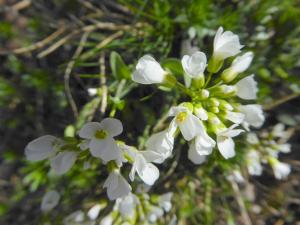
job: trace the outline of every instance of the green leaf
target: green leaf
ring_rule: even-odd
[[[121,79],[125,78],[126,79],[130,79],[131,75],[129,68],[126,65],[119,54],[118,53],[113,51],[110,56],[110,64],[112,71],[113,76],[117,78],[117,79]]]
[[[168,58],[164,60],[163,60],[161,64],[163,68],[170,72],[172,74],[176,76],[183,76],[184,71],[183,70],[180,60],[173,58]]]

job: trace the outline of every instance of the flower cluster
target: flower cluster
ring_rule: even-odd
[[[136,194],[131,193],[121,198],[116,199],[115,203],[111,212],[101,219],[99,225],[124,224],[136,224],[137,217],[144,222],[141,224],[147,224],[156,222],[158,218],[162,217],[165,212],[170,212],[172,205],[171,200],[173,193],[169,192],[161,195],[151,195],[151,196],[147,193],[142,193]],[[95,225],[98,218],[101,212],[107,205],[104,201],[103,203],[98,203],[94,205],[85,212],[81,210],[78,210],[66,216],[63,220],[63,225],[88,225]],[[58,203],[60,197],[57,191],[49,191],[44,195],[41,206],[42,211],[46,212],[50,210],[55,207]]]
[[[247,147],[248,151],[246,159],[248,171],[250,175],[261,176],[263,169],[262,164],[268,164],[272,167],[274,174],[275,178],[280,180],[285,178],[290,174],[291,168],[289,164],[285,163],[279,161],[278,157],[280,153],[288,153],[291,151],[291,147],[289,143],[286,143],[292,134],[291,130],[286,130],[283,124],[279,123],[273,127],[270,131],[265,130],[257,134],[252,132],[247,134]]]
[[[217,32],[214,41],[214,48],[212,56],[209,61],[203,52],[197,51],[190,55],[184,55],[181,61],[183,76],[189,77],[191,84],[182,85],[170,71],[165,70],[154,58],[148,55],[142,57],[138,62],[132,76],[133,81],[143,84],[157,84],[172,87],[189,97],[190,101],[181,103],[170,108],[168,116],[172,118],[166,129],[151,135],[145,144],[145,150],[140,150],[115,138],[123,132],[123,125],[118,119],[106,118],[99,122],[88,122],[78,132],[79,138],[69,138],[61,139],[50,135],[46,135],[34,140],[27,145],[25,151],[28,160],[35,161],[49,159],[52,170],[57,174],[61,175],[67,172],[77,160],[85,160],[87,167],[90,156],[99,159],[108,171],[108,176],[103,185],[110,200],[116,200],[114,211],[118,211],[124,218],[130,218],[129,221],[136,217],[135,212],[139,211],[139,217],[143,216],[153,223],[166,212],[170,210],[171,205],[170,200],[171,194],[162,195],[156,199],[157,206],[150,204],[149,195],[145,193],[135,195],[132,191],[132,187],[125,175],[123,164],[130,164],[129,180],[133,182],[137,178],[150,187],[159,177],[160,172],[155,164],[161,164],[168,158],[172,156],[175,138],[180,133],[189,144],[188,157],[195,165],[203,163],[216,147],[224,158],[228,159],[235,156],[235,143],[233,138],[246,131],[252,126],[258,128],[264,123],[264,117],[261,106],[256,104],[240,104],[242,100],[250,101],[256,99],[257,90],[257,84],[254,79],[254,75],[242,76],[252,61],[253,53],[249,52],[236,57],[228,68],[221,71],[225,60],[240,53],[243,46],[240,44],[238,36],[229,31],[223,32],[222,26]],[[42,207],[43,211],[48,211],[58,203],[59,197],[58,193],[50,192],[43,201]],[[147,210],[140,214],[142,204]],[[107,220],[114,217],[108,215]]]
[[[107,166],[109,173],[108,177],[104,183],[103,187],[107,189],[107,194],[110,200],[124,197],[131,193],[132,187],[121,174],[121,168],[124,163],[130,163],[132,166],[129,176],[130,180],[134,181],[136,172],[145,185],[153,185],[159,176],[159,169],[152,163],[162,163],[165,157],[164,152],[160,153],[152,150],[157,145],[161,145],[156,140],[150,139],[148,145],[148,149],[144,151],[138,151],[135,147],[126,145],[125,143],[115,140],[115,136],[122,134],[123,126],[119,120],[112,118],[105,118],[100,123],[96,122],[90,122],[84,125],[79,131],[78,135],[83,140],[69,139],[63,140],[50,135],[46,135],[36,139],[31,142],[26,146],[25,151],[28,160],[35,161],[49,159],[51,167],[56,174],[61,175],[67,172],[73,165],[77,159],[77,156],[84,155],[89,152],[91,156],[102,160],[102,163]]]
[[[261,126],[264,121],[264,117],[261,106],[256,104],[248,104],[244,105],[239,102],[242,100],[254,100],[258,90],[254,75],[244,76],[238,75],[246,71],[252,60],[253,56],[253,52],[247,52],[235,58],[232,62],[230,67],[220,72],[226,58],[235,56],[241,52],[242,45],[240,44],[238,36],[229,31],[222,32],[224,28],[220,27],[217,32],[214,41],[214,49],[212,57],[208,62],[205,53],[197,51],[190,55],[184,55],[181,61],[182,68],[185,76],[189,77],[192,80],[191,85],[184,85],[177,81],[175,77],[168,71],[164,70],[154,58],[148,55],[144,56],[139,60],[132,78],[135,82],[143,84],[157,84],[171,86],[177,88],[190,97],[191,101],[182,103],[177,106],[173,106],[169,112],[169,116],[174,118],[171,122],[168,129],[150,137],[150,141],[155,140],[159,143],[164,143],[156,147],[156,151],[163,152],[166,158],[171,155],[173,140],[176,130],[180,130],[183,137],[189,144],[188,158],[195,164],[200,164],[204,162],[207,156],[211,154],[214,148],[217,147],[222,156],[227,159],[235,156],[235,144],[232,138],[237,136],[244,131],[249,131],[250,126],[257,128]],[[236,128],[241,125],[244,129]],[[206,70],[209,72],[205,75]]]

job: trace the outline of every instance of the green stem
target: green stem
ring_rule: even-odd
[[[284,97],[270,104],[266,105],[263,106],[263,109],[267,111],[279,106],[280,105],[285,103],[291,100],[300,96],[300,91],[297,92],[292,94]]]
[[[209,83],[212,77],[213,73],[209,73],[207,79],[205,83],[204,88],[206,88],[206,87]]]

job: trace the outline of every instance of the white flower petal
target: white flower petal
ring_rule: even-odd
[[[99,225],[112,225],[114,220],[111,214],[109,214],[109,215],[104,217],[100,222]]]
[[[257,83],[254,79],[254,74],[251,75],[246,77],[242,79],[238,82],[236,83],[237,91],[237,96],[243,99],[250,100],[256,99],[257,97],[258,88],[257,87]]]
[[[280,152],[285,153],[290,153],[291,151],[291,145],[287,143],[283,144],[278,144],[277,147],[278,148]]]
[[[251,144],[258,144],[259,142],[259,140],[256,134],[252,132],[248,133],[247,134],[247,140],[246,138],[247,142],[249,142]]]
[[[247,52],[241,56],[237,57],[236,58],[232,63],[231,68],[234,72],[238,73],[242,73],[243,72],[249,67],[252,61],[253,57],[253,53],[251,52]]]
[[[187,55],[183,56],[182,60],[181,60],[183,68],[186,74],[192,78],[198,78],[201,76],[203,76],[204,71],[207,65],[207,61],[206,56],[203,52],[198,51],[189,56]]]
[[[265,119],[263,113],[262,108],[260,105],[254,104],[250,104],[248,105],[240,105],[238,108],[242,114],[243,113],[245,116],[245,122],[249,124],[254,127],[258,128],[262,126],[264,122]]]
[[[185,119],[181,122],[177,122],[178,125],[183,136],[185,140],[189,141],[193,139],[195,136],[200,135],[202,131],[201,130],[202,124],[199,118],[195,116],[192,114],[188,114]]]
[[[43,198],[41,204],[41,209],[43,212],[47,212],[51,210],[58,204],[60,197],[59,193],[57,191],[53,190],[48,192],[43,196]]]
[[[51,167],[57,175],[61,175],[65,173],[72,167],[75,162],[77,157],[77,153],[72,151],[64,151],[59,153],[51,159],[50,163],[51,165]]]
[[[45,159],[49,157],[55,151],[53,147],[53,146],[58,139],[56,137],[49,135],[45,135],[34,140],[29,143],[28,144],[25,149],[25,153],[27,160],[33,161],[37,161]]]
[[[117,198],[117,202],[119,199],[119,206],[118,208],[123,218],[132,218],[134,216],[136,205],[139,204],[139,200],[134,194],[130,193],[128,195],[122,198],[118,199]]]
[[[195,143],[194,143],[196,151],[197,151],[199,155],[209,155],[213,152],[212,151],[216,144],[214,140],[209,137],[210,138],[206,140],[203,136],[200,135],[195,138]]]
[[[229,31],[225,31],[223,34],[223,29],[221,26],[218,30],[214,39],[214,55],[223,59],[233,56],[239,53],[241,48],[244,46],[240,45],[239,38],[237,35]]]
[[[100,212],[100,211],[103,207],[99,204],[97,204],[95,205],[89,209],[88,213],[87,211],[87,216],[88,216],[90,220],[95,220],[98,216]]]
[[[189,111],[186,107],[182,106],[172,106],[169,111],[168,116],[175,116],[181,112],[187,112]]]
[[[159,154],[160,156],[161,157],[156,157],[156,159],[151,161],[158,163],[161,163],[167,158],[171,155],[173,149],[174,143],[174,133],[173,129],[167,129],[167,130],[154,134],[147,140],[146,145],[147,150],[151,150],[151,152],[155,152]],[[175,124],[174,122],[172,123],[171,121],[171,124]]]
[[[234,141],[233,142],[232,138],[223,136],[217,136],[217,145],[220,152],[222,156],[226,159],[231,158],[235,156],[235,149],[234,151],[235,146]]]
[[[165,212],[169,212],[171,209],[172,205],[171,201],[173,194],[172,192],[167,192],[169,193],[166,193],[160,196],[158,202],[159,206],[163,208]]]
[[[194,164],[198,165],[204,163],[206,159],[206,155],[202,155],[200,154],[199,153],[196,149],[194,144],[191,144],[188,151],[188,159],[192,161]]]
[[[246,116],[242,113],[236,112],[228,111],[226,112],[226,116],[225,118],[230,121],[236,124],[238,124],[242,123],[245,117]]]
[[[109,133],[109,135],[113,137],[118,135],[122,133],[123,129],[123,126],[120,120],[112,118],[106,118],[102,120],[100,124],[102,125],[100,126],[104,128],[103,129]]]
[[[106,139],[100,139],[94,138],[91,140],[89,145],[91,154],[95,157],[100,158],[105,162],[107,162],[113,160],[119,160],[121,157],[121,151],[113,138],[109,137],[104,138]]]
[[[273,167],[274,174],[276,178],[277,179],[281,180],[284,179],[290,174],[291,170],[291,166],[289,164],[280,162],[278,162],[274,164]]]
[[[159,171],[156,166],[155,167],[152,163],[148,163],[144,157],[140,154],[138,154],[134,160],[134,163],[131,172],[131,180],[133,180],[135,171],[137,172],[139,176],[143,181],[145,183],[148,185],[153,185],[156,180],[158,179],[159,175]]]
[[[132,80],[138,83],[145,84],[162,83],[165,77],[165,72],[157,61],[152,57],[148,55],[145,55],[139,60],[135,70],[132,76]]]
[[[118,198],[124,197],[130,193],[132,189],[128,182],[125,179],[119,172],[115,171],[114,171],[110,173],[103,186],[103,187],[107,188],[107,194],[110,200],[114,200]]]
[[[93,138],[97,130],[101,130],[102,128],[100,124],[101,123],[95,122],[89,122],[87,123],[81,128],[79,132],[79,136],[82,138],[91,139]]]

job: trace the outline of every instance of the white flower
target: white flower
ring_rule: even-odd
[[[247,168],[250,175],[256,176],[260,176],[262,173],[263,168],[260,162],[260,156],[256,150],[251,150],[247,155]]]
[[[253,58],[253,53],[251,52],[247,52],[241,56],[236,57],[234,61],[232,63],[230,69],[235,73],[241,73],[247,70],[251,63]]]
[[[100,221],[99,225],[112,225],[114,220],[114,219],[111,214],[110,214],[106,216]]]
[[[194,110],[196,116],[201,120],[208,120],[208,115],[206,110],[202,107],[195,107]]]
[[[233,125],[227,129],[224,130],[217,133],[217,145],[220,152],[222,156],[226,159],[230,158],[235,156],[235,144],[232,138],[233,137],[237,136],[242,132],[244,132],[244,130],[240,129],[233,129],[239,125],[235,124]]]
[[[238,183],[244,183],[245,181],[245,180],[240,171],[235,169],[236,170],[233,170],[231,174],[227,176],[227,179],[230,181],[234,181]]]
[[[277,144],[276,148],[281,152],[284,153],[290,153],[291,151],[291,145],[288,143],[284,143],[286,144]]]
[[[46,136],[42,136],[34,140],[29,143],[28,144],[25,149],[25,154],[28,160],[31,161],[37,161],[46,159],[55,154],[55,148],[61,141],[61,140],[53,136],[49,135],[44,135]]]
[[[226,115],[225,118],[230,121],[236,124],[240,124],[244,121],[245,115],[243,113],[228,111],[226,111]]]
[[[238,82],[236,83],[237,91],[237,96],[243,99],[250,100],[255,99],[257,98],[256,94],[257,95],[258,88],[257,87],[257,83],[254,79],[254,74],[251,75],[246,77],[242,79]]]
[[[284,163],[277,161],[276,163],[272,164],[273,171],[276,178],[276,179],[280,179],[278,180],[284,179],[290,174],[291,170],[291,166],[289,164],[285,163]]]
[[[129,184],[121,174],[117,171],[112,171],[109,175],[105,182],[103,186],[105,188],[107,188],[107,194],[109,199],[112,200],[123,197],[129,194],[131,191],[132,190],[130,185]]]
[[[249,66],[253,58],[253,54],[252,52],[248,52],[243,55],[238,57],[233,61],[231,65],[228,69],[224,70],[221,76],[224,81],[228,83],[229,82],[230,82],[236,78],[238,74],[244,72]]]
[[[274,137],[278,137],[278,138],[286,140],[290,138],[291,134],[292,133],[288,131],[290,130],[285,130],[285,125],[281,123],[276,124],[273,128],[271,133]]]
[[[199,153],[196,148],[194,143],[193,143],[189,146],[188,155],[188,159],[192,161],[194,164],[199,165],[206,161],[206,155],[203,155],[199,154]]]
[[[100,212],[103,207],[103,205],[97,204],[95,205],[89,209],[88,213],[87,211],[87,216],[88,216],[90,220],[95,220],[98,216]]]
[[[161,163],[171,155],[174,145],[174,134],[177,128],[176,124],[175,122],[171,122],[169,128],[165,130],[158,133],[152,135],[147,141],[145,145],[147,150],[150,150],[158,153],[162,157],[157,158],[156,160],[152,160],[152,162],[159,163]]]
[[[134,194],[130,193],[128,195],[122,198],[117,199],[117,203],[118,209],[124,219],[125,218],[127,217],[132,218],[134,215],[135,209],[138,204],[140,203],[139,200]]]
[[[166,193],[160,196],[158,200],[158,203],[160,207],[164,209],[165,212],[169,212],[171,209],[172,205],[171,201],[173,194],[172,192],[167,192],[169,193]]]
[[[57,155],[52,158],[51,157],[50,163],[51,167],[57,175],[61,175],[65,173],[72,167],[76,160],[77,154],[76,152],[70,151],[64,151],[57,154]]]
[[[197,51],[190,56],[188,55],[184,55],[181,61],[182,62],[182,66],[186,74],[192,78],[196,78],[196,79],[204,76],[203,74],[205,69],[207,65],[207,61],[206,56],[203,52]]]
[[[158,62],[152,57],[148,55],[144,55],[141,59],[140,58],[136,66],[136,70],[134,72],[132,76],[132,80],[138,83],[145,84],[161,83],[164,80],[166,73],[162,68]]]
[[[254,145],[259,143],[259,140],[256,134],[252,132],[248,132],[250,133],[247,133],[247,137],[246,138],[247,142],[251,143],[249,144],[254,144]]]
[[[84,212],[80,210],[79,210],[77,211],[76,211],[70,214],[66,217],[64,218],[63,223],[65,225],[72,225],[84,222]]]
[[[175,106],[177,107],[172,107],[169,112],[169,116],[175,116],[175,119],[173,120],[179,128],[185,140],[189,141],[191,140],[196,136],[201,134],[202,133],[201,129],[202,125],[200,119],[194,115],[192,113],[188,108],[181,106]]]
[[[43,197],[41,205],[41,209],[43,212],[47,212],[51,210],[58,204],[60,197],[59,193],[57,191],[53,190],[48,192],[47,192]]]
[[[244,46],[240,45],[239,38],[236,34],[234,34],[230,31],[225,31],[223,34],[223,28],[221,27],[219,27],[214,39],[214,56],[218,58],[225,59],[229,57],[233,56],[239,53],[241,48]]]
[[[123,129],[122,123],[119,120],[111,118],[104,118],[101,123],[95,122],[90,122],[86,124],[81,128],[78,135],[82,138],[88,139],[90,143],[88,143],[91,154],[95,157],[101,158],[105,163],[112,160],[116,160],[119,164],[122,160],[122,156],[121,151],[115,141],[113,137],[114,137],[122,133]]]
[[[158,168],[148,161],[146,159],[143,154],[138,151],[136,151],[133,159],[134,161],[129,176],[132,182],[134,180],[135,174],[136,172],[143,181],[145,183],[148,185],[153,185],[156,180],[157,180],[159,176],[159,172]]]
[[[264,116],[263,111],[261,106],[257,104],[251,104],[247,105],[241,105],[238,107],[239,111],[245,115],[245,118],[243,124],[244,128],[248,130],[250,125],[257,128],[261,127],[263,124],[265,119]]]
[[[90,97],[91,95],[91,97],[96,95],[98,91],[98,89],[96,88],[88,88],[87,90]]]
[[[215,147],[216,143],[206,132],[204,126],[202,122],[200,121],[201,126],[199,128],[201,132],[201,134],[195,137],[194,141],[190,144],[188,152],[188,158],[195,164],[202,164],[205,160],[207,155],[211,154],[214,147]]]
[[[161,210],[161,208],[156,206],[152,206],[148,215],[148,218],[151,223],[155,223],[157,220],[157,219],[162,217],[164,212],[162,208]]]

